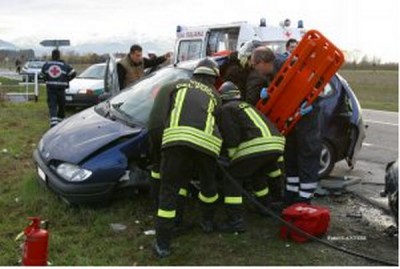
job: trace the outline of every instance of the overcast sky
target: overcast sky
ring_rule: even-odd
[[[269,0],[155,0],[0,0],[0,39],[13,42],[17,45],[25,46],[42,39],[49,38],[61,38],[70,39],[73,45],[100,40],[128,39],[132,36],[167,37],[174,38],[176,25],[196,25],[245,21],[258,24],[260,18],[265,17],[268,24],[276,25],[286,18],[290,18],[293,24],[297,24],[297,20],[303,19],[306,29],[318,29],[342,49],[349,50],[357,49],[370,56],[376,56],[385,61],[398,61],[399,41],[399,0],[277,0],[273,1]]]

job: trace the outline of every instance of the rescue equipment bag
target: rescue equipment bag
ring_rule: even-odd
[[[329,209],[322,207],[310,205],[306,203],[298,203],[291,206],[283,210],[283,219],[288,222],[305,232],[317,237],[324,235],[327,231],[329,226],[330,220],[330,213]],[[281,226],[281,239],[291,239],[296,242],[303,243],[310,240],[310,238],[297,232],[290,228],[285,225]]]

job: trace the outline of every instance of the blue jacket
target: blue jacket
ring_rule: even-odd
[[[44,79],[48,88],[57,89],[66,89],[69,85],[69,81],[73,79],[76,75],[75,70],[69,65],[65,63],[61,60],[57,61],[49,61],[44,64],[41,71],[44,77]]]

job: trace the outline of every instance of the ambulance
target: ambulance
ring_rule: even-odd
[[[218,55],[219,52],[228,51],[238,51],[241,46],[246,42],[252,40],[258,40],[260,41],[277,53],[283,53],[285,50],[285,44],[289,38],[293,38],[299,41],[306,32],[302,20],[298,21],[297,27],[291,27],[290,19],[286,19],[277,26],[267,25],[265,18],[261,18],[259,25],[253,25],[247,22],[236,22],[225,24],[202,26],[187,27],[178,25],[176,29],[177,38],[175,43],[174,58],[174,63],[202,58],[202,57]]]

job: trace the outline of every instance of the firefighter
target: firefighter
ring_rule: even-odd
[[[201,226],[205,232],[211,232],[214,227],[214,219],[215,203],[218,198],[215,176],[216,172],[216,158],[219,156],[222,142],[216,123],[220,105],[220,101],[214,85],[219,74],[218,64],[214,61],[206,57],[198,63],[194,70],[192,79],[179,82],[176,86],[176,91],[172,94],[170,107],[163,135],[162,144],[161,177],[161,187],[156,222],[156,241],[153,249],[160,258],[170,255],[170,248],[171,234],[177,212],[177,200],[179,189],[183,186],[187,186],[190,180],[194,177],[200,181],[200,187],[199,198],[201,202],[202,216]]]
[[[41,71],[43,75],[47,90],[47,103],[49,108],[50,120],[50,127],[54,126],[63,120],[65,116],[65,90],[69,85],[69,81],[73,79],[76,75],[75,70],[69,65],[60,59],[60,52],[57,48],[52,51],[52,60],[45,63],[43,66]]]
[[[157,211],[159,203],[159,195],[161,180],[160,168],[162,139],[163,133],[172,95],[176,90],[176,85],[180,83],[180,81],[169,83],[161,87],[156,97],[151,111],[149,117],[149,121],[147,126],[148,132],[150,153],[149,153],[151,164],[150,178],[151,194],[152,200],[153,198],[154,207]],[[183,214],[185,202],[188,195],[188,189],[186,186],[182,186],[178,192],[179,195],[177,199],[177,214],[174,221],[175,223],[174,231],[178,233],[190,228],[190,225],[183,222]]]
[[[142,47],[136,44],[131,46],[130,51],[117,65],[118,81],[119,79],[120,88],[123,89],[132,83],[142,78],[145,74],[145,69],[150,67],[154,67],[159,65],[165,62],[170,59],[170,53],[166,53],[164,56],[153,58],[154,59],[143,58],[142,53]]]
[[[265,206],[270,207],[271,203],[271,198],[269,194],[269,181],[283,181],[283,171],[279,164],[282,159],[285,144],[285,140],[273,124],[254,107],[247,103],[240,100],[240,90],[231,82],[225,82],[220,88],[222,102],[221,117],[218,123],[223,139],[223,148],[230,161],[228,168],[229,173],[243,186],[244,183],[251,183],[254,194],[259,201]],[[225,194],[224,201],[226,207],[227,217],[226,221],[221,225],[220,230],[228,232],[242,232],[245,230],[242,210],[242,195],[241,190],[235,187],[229,180],[224,180],[224,190]]]

